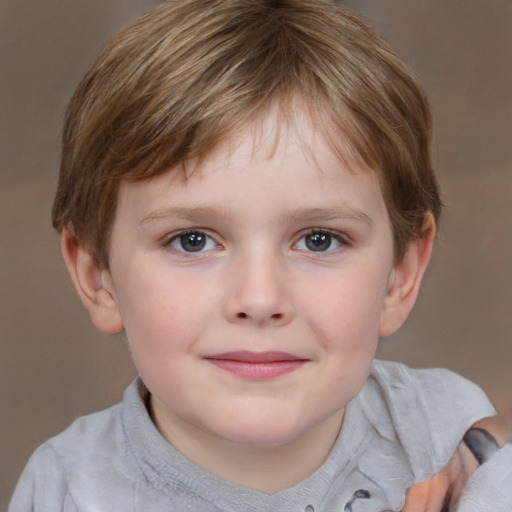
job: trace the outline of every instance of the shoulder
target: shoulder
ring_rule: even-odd
[[[396,394],[402,399],[410,399],[416,402],[420,400],[425,401],[425,406],[431,406],[435,405],[441,409],[441,414],[445,408],[451,411],[453,406],[467,401],[466,408],[479,414],[481,408],[486,409],[488,413],[494,413],[494,409],[489,409],[489,402],[485,394],[477,385],[465,378],[449,370],[440,368],[422,369],[412,369],[400,363],[376,360],[373,364],[370,378],[376,382],[391,403],[395,402]]]
[[[105,410],[77,418],[68,428],[58,435],[46,442],[42,447],[53,450],[61,459],[65,465],[72,464],[74,459],[83,460],[90,453],[110,451],[114,447],[118,440],[119,431],[121,428],[122,404],[118,404]]]
[[[467,483],[464,488],[458,502],[457,510],[460,512],[480,512],[486,510],[491,510],[494,512],[510,512],[512,509],[512,444],[508,443],[499,450],[487,461],[480,466]]]
[[[119,404],[105,410],[78,418],[63,432],[47,441],[36,450],[27,464],[19,480],[11,502],[10,511],[64,510],[70,512],[76,510],[75,503],[81,503],[84,494],[91,493],[89,499],[93,499],[94,489],[105,489],[105,474],[111,481],[111,485],[116,485],[118,480],[125,486],[134,478],[136,463],[125,438],[122,419],[124,404]]]
[[[27,464],[18,482],[9,508],[11,512],[58,510],[69,512],[77,510],[73,494],[73,481],[79,467],[87,468],[85,457],[94,457],[100,447],[94,441],[102,437],[101,432],[112,415],[110,411],[103,412],[80,418],[76,421],[62,433],[47,441],[34,452]]]
[[[367,384],[363,390],[363,401],[366,405],[366,414],[377,429],[389,429],[399,441],[408,455],[410,464],[418,479],[422,479],[440,470],[446,463],[457,447],[467,429],[479,419],[495,415],[495,411],[483,391],[475,384],[451,371],[443,369],[411,369],[402,364],[393,362],[375,361]]]

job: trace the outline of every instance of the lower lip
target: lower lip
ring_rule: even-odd
[[[302,360],[259,362],[252,362],[224,359],[208,359],[214,365],[239,377],[255,380],[260,380],[276,378],[292,372],[296,370],[306,362]]]

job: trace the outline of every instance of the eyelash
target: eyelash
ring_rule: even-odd
[[[209,241],[214,243],[216,247],[221,247],[215,241],[205,230],[199,229],[187,229],[176,232],[172,234],[164,240],[163,246],[174,250],[177,254],[184,255],[190,255],[196,253],[201,254],[208,251],[202,250]],[[201,246],[197,251],[192,250],[190,251],[185,250],[183,247],[179,248],[173,246],[173,243],[180,240],[182,237],[186,237],[192,235],[196,235],[201,236],[205,238],[205,245]]]
[[[338,232],[327,229],[319,228],[313,228],[301,233],[300,238],[293,244],[293,248],[306,253],[319,254],[327,254],[338,251],[349,244],[348,238]],[[202,254],[210,251],[215,248],[221,248],[205,230],[199,229],[187,229],[173,233],[164,241],[163,246],[172,249],[178,254],[185,256],[185,255]],[[175,247],[173,244],[181,239],[191,235],[197,235],[197,239],[198,246],[197,250],[186,250],[181,242],[181,247]],[[313,249],[306,239],[315,235],[327,235],[328,240],[320,238],[318,245]],[[332,249],[332,241],[340,245]],[[215,247],[210,247],[204,250],[209,244],[214,243]],[[322,249],[322,243],[327,243],[326,247]],[[301,242],[306,247],[300,247]]]
[[[298,241],[293,245],[296,246],[300,243],[299,242],[306,239],[306,237],[314,235],[328,235],[333,240],[337,242],[340,247],[334,249],[328,250],[331,246],[331,241],[325,250],[321,250],[317,251],[310,249],[299,249],[309,253],[326,254],[332,253],[338,251],[349,244],[350,242],[347,236],[342,234],[338,232],[323,228],[313,228],[302,233]]]

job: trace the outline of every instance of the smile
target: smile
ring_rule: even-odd
[[[288,353],[276,351],[261,352],[239,351],[233,351],[209,356],[205,358],[214,365],[239,377],[256,380],[272,379],[295,371],[308,361]]]

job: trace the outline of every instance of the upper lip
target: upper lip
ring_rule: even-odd
[[[288,353],[280,351],[265,351],[261,352],[243,351],[230,351],[228,352],[214,354],[206,357],[206,359],[217,360],[227,360],[251,363],[264,363],[286,361],[293,361],[304,360],[304,358]]]

